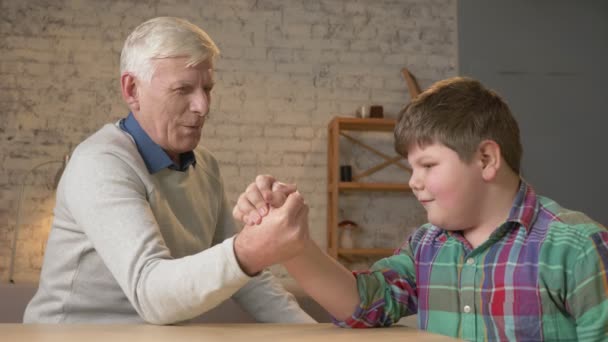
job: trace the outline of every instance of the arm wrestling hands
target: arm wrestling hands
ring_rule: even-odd
[[[274,264],[283,263],[302,252],[309,240],[308,215],[309,209],[300,193],[296,191],[295,185],[278,182],[271,176],[263,175],[256,177],[256,181],[248,186],[245,193],[241,194],[233,211],[233,218],[245,223],[244,229],[235,237],[234,248],[238,262],[245,273],[253,275]]]
[[[344,320],[351,316],[360,302],[356,281],[351,272],[325,253],[310,239],[308,221],[308,207],[295,186],[278,182],[271,176],[265,175],[257,177],[255,182],[249,185],[245,193],[240,196],[233,212],[234,218],[245,223],[245,227],[237,236],[234,243],[235,253],[243,270],[250,275],[258,272],[269,265],[282,263],[290,274],[307,293],[337,319]]]

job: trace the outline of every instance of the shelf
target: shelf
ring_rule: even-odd
[[[395,249],[385,248],[370,248],[352,249],[338,248],[338,255],[348,257],[358,256],[362,256],[385,257],[393,255]]]
[[[411,169],[406,165],[402,163],[403,156],[394,156],[385,153],[366,143],[365,138],[346,134],[345,131],[373,132],[393,133],[397,120],[382,118],[368,118],[334,117],[328,126],[328,172],[327,185],[328,189],[327,196],[328,201],[327,210],[327,248],[329,255],[342,261],[354,261],[361,258],[378,259],[392,255],[395,250],[386,248],[357,248],[349,249],[340,247],[338,239],[338,211],[339,199],[343,192],[359,192],[366,191],[389,192],[412,192],[407,182],[407,176],[401,177],[394,177],[397,182],[382,182],[362,181],[362,178],[367,177],[389,166],[394,166],[402,169],[411,175]],[[383,160],[377,164],[366,170],[362,170],[359,174],[353,175],[353,181],[347,182],[340,182],[340,150],[339,146],[341,139],[360,146],[368,150]]]
[[[369,131],[392,132],[394,129],[396,123],[396,119],[378,118],[363,118],[341,117],[336,117],[330,122],[330,126],[334,125],[338,127],[338,130],[345,131]]]
[[[402,183],[377,183],[355,182],[338,182],[338,190],[345,191],[379,191],[402,192],[412,191],[411,190],[408,184]]]
[[[389,192],[393,194],[381,193],[380,196],[389,196],[393,197],[395,193],[405,193],[409,198],[411,190],[407,182],[413,171],[401,155],[396,155],[392,152],[386,153],[382,151],[389,148],[392,143],[388,143],[381,149],[368,141],[373,137],[368,134],[358,134],[366,132],[378,132],[392,135],[398,120],[389,118],[364,118],[344,117],[336,116],[328,123],[327,170],[327,251],[330,256],[342,262],[365,258],[370,259],[377,259],[393,255],[393,250],[384,248],[341,248],[339,239],[338,222],[341,215],[345,220],[352,214],[346,210],[342,212],[339,210],[340,198],[346,192],[362,192],[366,191]],[[340,153],[340,147],[341,141],[365,149],[373,154],[367,170],[353,170],[351,182],[341,182],[340,173],[341,162]],[[391,176],[386,182],[374,182],[370,176],[388,167],[399,168],[408,174]],[[405,67],[401,72],[407,81],[411,99],[417,96],[420,90],[414,77]]]

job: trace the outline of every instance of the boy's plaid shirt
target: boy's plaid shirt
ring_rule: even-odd
[[[485,243],[475,249],[458,232],[448,232],[429,224],[420,227],[393,256],[379,261],[368,271],[355,272],[361,303],[352,317],[344,322],[336,322],[339,326],[352,327],[387,326],[410,314],[418,314],[418,328],[467,340],[556,341],[585,341],[608,340],[608,230],[581,213],[567,210],[550,200],[535,194],[534,190],[522,180],[508,220],[497,229]]]

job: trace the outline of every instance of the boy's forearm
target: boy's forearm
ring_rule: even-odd
[[[285,262],[284,265],[289,273],[310,296],[328,311],[331,315],[340,320],[345,320],[350,317],[355,311],[360,302],[356,280],[352,273],[341,265],[335,260],[319,249],[315,243],[310,241],[302,254]]]

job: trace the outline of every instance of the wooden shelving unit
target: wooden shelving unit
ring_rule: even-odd
[[[328,180],[327,231],[328,253],[335,258],[341,257],[347,259],[351,259],[359,257],[383,257],[392,255],[393,249],[375,248],[356,248],[352,249],[340,248],[338,240],[338,210],[340,193],[350,191],[408,192],[412,190],[406,183],[379,183],[365,182],[360,179],[391,165],[395,165],[407,171],[411,171],[407,165],[403,164],[401,157],[388,156],[359,140],[349,135],[347,131],[393,132],[396,121],[392,119],[364,118],[352,118],[336,117],[329,123],[328,130]],[[341,136],[369,150],[385,161],[354,176],[352,182],[341,182],[339,172],[340,165],[339,146]]]

